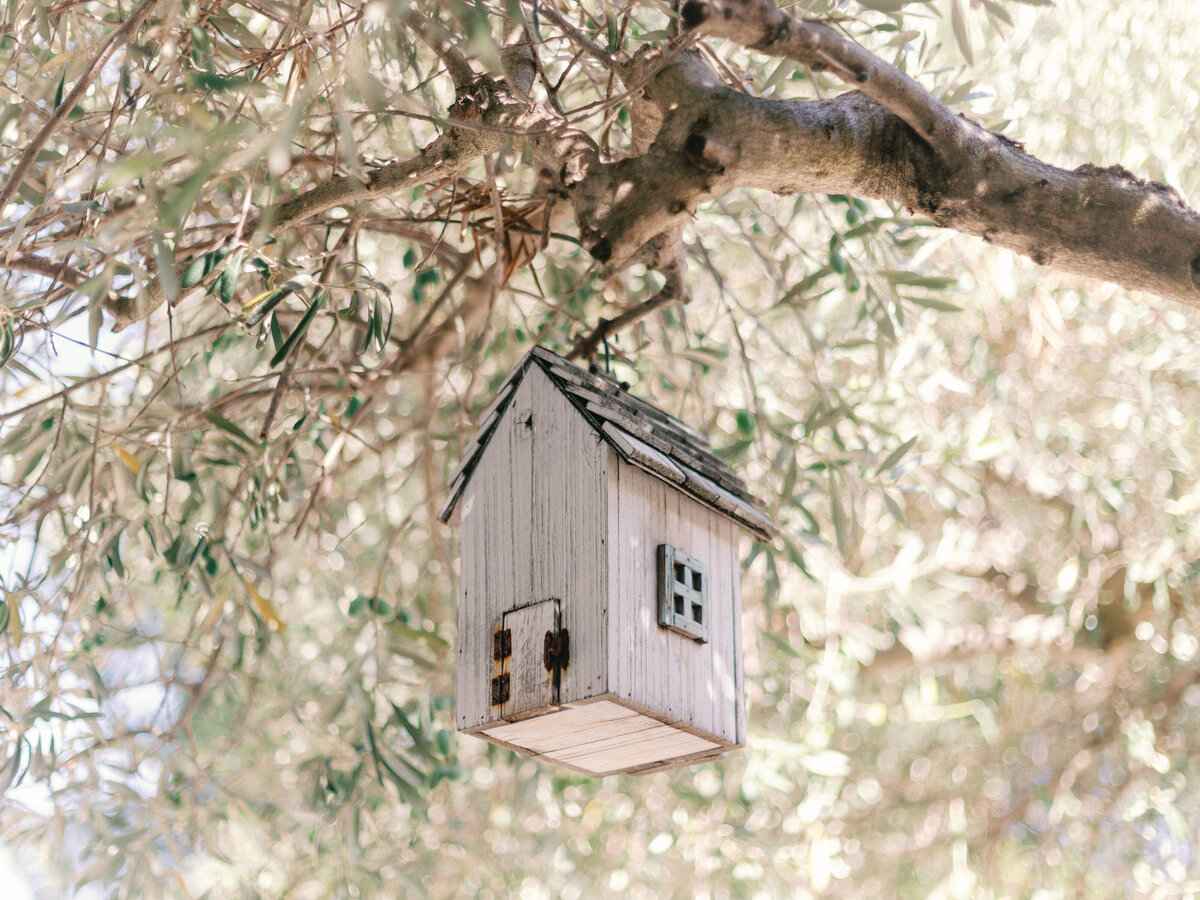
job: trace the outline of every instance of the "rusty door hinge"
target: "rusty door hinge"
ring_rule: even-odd
[[[507,673],[491,678],[491,703],[493,706],[505,704],[510,698],[510,677]]]
[[[547,671],[554,672],[559,672],[569,665],[569,631],[564,628],[553,632],[549,631],[545,632],[543,662]]]
[[[512,633],[510,628],[501,628],[493,633],[493,660],[502,664],[499,668],[504,668],[504,663],[512,654]],[[505,704],[510,698],[510,675],[506,672],[491,678],[491,702],[493,706]]]
[[[493,638],[493,659],[496,661],[502,661],[512,655],[512,638],[511,629],[506,628],[495,631]]]

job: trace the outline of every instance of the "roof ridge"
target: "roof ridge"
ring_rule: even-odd
[[[533,347],[504,382],[482,418],[477,433],[464,448],[464,458],[450,481],[450,495],[437,518],[447,522],[479,459],[531,364],[537,364],[553,385],[590,426],[621,458],[661,479],[745,527],[766,541],[779,530],[761,509],[762,505],[730,465],[713,451],[706,436],[655,405],[632,394],[611,377],[586,370],[542,346]]]
[[[633,394],[612,376],[582,368],[574,363],[540,346],[536,346],[529,352],[535,357],[550,365],[566,369],[572,374],[583,378],[594,387],[611,389],[613,393],[605,392],[613,397],[618,391],[623,400],[629,401],[641,408],[648,414],[655,418],[661,417],[661,421],[684,432],[689,438],[708,447],[710,442],[705,435],[677,417],[648,401]]]

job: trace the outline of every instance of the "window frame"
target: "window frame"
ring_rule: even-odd
[[[684,635],[699,643],[707,643],[709,635],[708,573],[706,563],[666,543],[657,546],[657,589],[658,621],[660,626]],[[678,572],[683,571],[683,580],[679,581]]]

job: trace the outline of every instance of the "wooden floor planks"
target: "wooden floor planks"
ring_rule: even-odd
[[[624,771],[709,751],[721,751],[721,744],[666,724],[611,701],[601,700],[576,707],[569,707],[531,719],[489,728],[480,733],[485,736],[542,757],[593,774],[605,774]]]

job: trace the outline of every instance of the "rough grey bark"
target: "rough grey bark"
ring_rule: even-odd
[[[790,131],[797,143],[790,154],[796,190],[813,190],[812,177],[820,170],[801,161],[819,147],[812,126],[822,122],[831,148],[840,142],[839,152],[858,150],[865,169],[837,192],[880,197],[928,214],[936,224],[969,233],[1032,258],[1035,262],[1200,306],[1200,219],[1171,187],[1139,179],[1122,168],[1085,165],[1073,171],[1060,170],[1025,153],[1020,145],[951,113],[916,82],[821,23],[793,19],[765,0],[689,0],[680,11],[686,25],[698,32],[728,38],[763,53],[792,59],[819,69],[828,69],[858,87],[864,96],[843,95],[835,100],[840,112],[823,111],[813,104],[796,104],[797,126]],[[761,186],[784,191],[790,186],[783,180]]]
[[[696,54],[682,53],[658,72],[645,90],[664,112],[663,127],[644,155],[603,167],[593,176],[611,192],[612,202],[581,209],[585,243],[597,258],[618,267],[628,263],[647,240],[688,218],[698,205],[736,187],[765,189],[782,194],[817,192],[880,198],[928,215],[938,225],[967,233],[1032,258],[1035,262],[1200,306],[1200,218],[1167,186],[1138,179],[1120,167],[1062,170],[1030,156],[1018,144],[963,119],[955,137],[938,144],[924,139],[902,118],[858,90],[829,100],[786,102],[757,99],[720,84]]]

